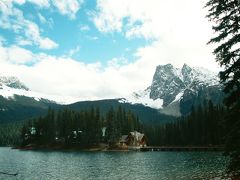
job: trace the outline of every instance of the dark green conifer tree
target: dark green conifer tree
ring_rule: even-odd
[[[232,177],[240,177],[240,45],[239,47],[240,39],[240,0],[209,0],[206,6],[209,11],[207,18],[214,23],[212,28],[215,32],[216,36],[211,39],[209,43],[217,43],[218,47],[212,52],[216,55],[216,59],[224,69],[220,74],[221,81],[224,85],[224,91],[226,94],[225,104],[227,105],[228,109],[228,114],[226,118],[225,117],[227,130],[226,141],[226,146],[225,150],[226,154],[230,157],[231,161],[228,170],[228,174]]]

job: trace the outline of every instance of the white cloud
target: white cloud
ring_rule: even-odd
[[[81,25],[80,28],[81,31],[89,31],[90,29],[91,28],[87,25]]]
[[[17,46],[5,47],[1,46],[0,48],[0,52],[1,62],[7,63],[18,64],[25,64],[29,62],[33,62],[35,60],[32,52],[28,50]]]
[[[25,35],[23,36],[25,37],[21,37],[21,41],[18,43],[22,45],[27,45],[34,44],[38,46],[43,49],[52,49],[58,47],[58,44],[52,40],[46,37],[43,37],[40,33],[40,32],[39,28],[37,24],[31,21],[24,18],[22,11],[14,7],[13,6],[10,2],[6,2],[4,3],[0,3],[0,11],[2,14],[0,17],[0,27],[3,28],[12,30],[17,34]]]
[[[90,64],[80,62],[70,57],[79,50],[79,46],[71,50],[70,49],[68,57],[57,57],[44,54],[34,54],[23,48],[17,47],[0,47],[0,72],[18,77],[26,83],[30,89],[40,92],[65,96],[67,95],[83,99],[81,100],[123,97],[133,92],[146,88],[151,82],[156,66],[160,64],[172,63],[176,66],[181,66],[184,62],[194,66],[203,66],[209,69],[218,69],[211,53],[211,47],[206,46],[211,30],[208,23],[204,18],[205,14],[201,8],[204,4],[200,1],[185,0],[181,1],[150,0],[146,1],[142,0],[98,0],[98,11],[95,12],[94,21],[97,28],[104,33],[123,32],[127,38],[143,37],[148,40],[155,40],[144,47],[138,48],[135,53],[136,61],[130,63],[124,58],[114,58],[105,66],[98,62]],[[46,49],[57,47],[57,43],[41,35],[39,28],[35,23],[19,18],[15,20],[2,17],[0,23],[1,27],[8,28],[12,28],[16,33],[26,28],[25,38],[35,44]],[[73,18],[81,5],[74,7],[67,5],[70,1],[61,1],[55,2],[55,5],[61,13]],[[21,16],[21,12],[13,8],[14,13],[14,17]],[[29,66],[23,65],[29,62],[34,62],[33,66]],[[21,53],[21,58],[17,55]]]
[[[39,19],[42,24],[46,24],[51,28],[53,28],[54,23],[53,18],[49,17],[47,20],[41,13],[38,13],[37,15]]]
[[[67,56],[70,57],[71,57],[77,53],[79,52],[80,48],[80,46],[77,46],[77,47],[70,50]]]
[[[93,21],[100,32],[110,33],[115,32],[120,32],[125,34],[126,38],[137,38],[142,37],[151,42],[147,46],[139,48],[136,53],[137,57],[140,59],[148,59],[148,63],[152,65],[170,63],[179,66],[185,62],[194,66],[201,66],[213,69],[218,71],[218,66],[212,54],[213,49],[212,46],[206,45],[212,35],[211,25],[205,17],[207,13],[203,8],[205,4],[205,0],[196,1],[188,0],[179,1],[173,0],[147,0],[149,1],[143,0],[97,0],[97,10],[93,14]]]
[[[25,32],[27,39],[32,39],[32,41],[36,44],[42,49],[53,49],[58,47],[58,44],[52,40],[48,38],[43,37],[40,35],[40,31],[38,25],[29,21],[26,21],[25,27],[26,26],[28,30]]]
[[[89,40],[95,41],[99,39],[97,36],[88,36],[90,35],[86,36]]]
[[[47,23],[47,21],[45,17],[40,13],[38,13],[38,17],[41,23],[43,24]]]
[[[43,49],[54,49],[58,47],[59,45],[55,42],[48,38],[41,38],[38,40],[37,38],[39,45],[39,47]]]
[[[58,9],[60,13],[64,15],[68,15],[71,19],[74,19],[75,18],[75,14],[77,13],[81,6],[83,2],[83,0],[52,0],[53,5]]]
[[[196,67],[196,66],[200,67],[204,67],[213,71],[219,71],[219,65],[216,63],[212,54],[211,48],[207,48],[207,47],[204,48],[199,45],[200,46],[187,46],[189,47],[184,46],[180,47],[176,44],[172,44],[164,43],[160,41],[155,41],[150,45],[140,48],[139,48],[135,54],[136,57],[141,61],[141,60],[146,63],[144,66],[152,66],[152,68],[155,68],[155,66],[170,63],[177,67],[180,67],[185,63],[189,64],[188,65]]]
[[[105,67],[99,62],[89,64],[83,63],[67,57],[57,57],[44,54],[34,54],[23,48],[14,46],[12,47],[0,47],[0,55],[1,59],[0,64],[0,72],[3,74],[11,75],[19,77],[30,89],[48,94],[53,94],[65,96],[69,96],[83,99],[81,100],[94,99],[111,98],[122,97],[129,94],[134,91],[145,88],[150,82],[151,77],[154,72],[153,70],[149,75],[149,68],[146,66],[147,62],[137,62],[128,64],[127,60],[124,58],[115,58],[110,61],[106,67]],[[24,64],[28,63],[33,63],[32,67]]]
[[[21,46],[32,45],[32,41],[26,39],[20,36],[16,37],[16,44]]]
[[[12,63],[17,64],[24,64],[30,62],[32,62],[34,59],[34,57],[31,51],[15,46],[11,46],[13,47],[8,48],[8,58]]]
[[[50,4],[49,0],[28,0],[28,2],[35,4],[41,8],[44,8],[42,7],[47,8],[51,5]]]
[[[1,59],[0,64],[0,72],[3,74],[17,76],[32,90],[47,94],[52,94],[64,96],[69,96],[83,100],[125,97],[135,91],[142,90],[151,84],[151,82],[156,66],[160,64],[170,63],[167,61],[158,60],[168,53],[161,49],[157,43],[151,46],[138,49],[136,55],[138,60],[129,64],[128,60],[122,57],[118,58],[114,58],[108,62],[107,66],[104,66],[99,62],[88,64],[81,62],[69,57],[58,57],[45,54],[34,54],[27,50],[16,46],[10,47],[0,47],[0,55]],[[158,51],[164,54],[158,56],[152,52]],[[34,62],[32,66],[23,65],[30,62]],[[181,66],[181,62],[175,61],[175,64]],[[71,51],[78,50],[78,46]],[[148,59],[150,56],[151,60]]]
[[[27,1],[25,0],[8,0],[13,2],[21,5],[25,3]]]
[[[128,63],[128,59],[124,58],[126,57],[121,57],[119,58],[113,58],[112,60],[108,61],[108,65],[109,67],[113,67],[117,69],[121,68],[123,65],[127,65]]]
[[[6,41],[6,39],[2,36],[0,36],[0,46],[2,46]]]
[[[14,7],[14,4],[22,5],[26,3],[30,3],[35,5],[40,8],[51,8],[55,7],[62,15],[66,15],[68,16],[72,19],[74,19],[76,14],[81,7],[82,3],[83,5],[84,0],[4,0],[6,1],[0,2],[0,3],[11,5],[9,6]],[[40,18],[42,18],[41,16]]]
[[[4,49],[1,45],[0,50],[0,58],[1,56],[0,61],[2,63],[6,63],[6,62],[8,58],[7,51],[6,53],[5,47]],[[3,70],[3,72],[4,72],[4,71]]]
[[[8,3],[12,5],[14,3],[19,4],[17,5],[22,5],[28,2],[36,5],[40,7],[41,8],[48,8],[50,5],[50,0],[2,0],[5,2],[3,3]]]

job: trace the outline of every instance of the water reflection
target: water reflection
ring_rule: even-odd
[[[17,179],[97,179],[145,179],[209,179],[221,174],[224,171],[227,161],[220,153],[214,152],[71,152],[27,151],[12,150],[9,148],[0,148],[0,171],[14,173],[18,172]],[[0,179],[15,179],[17,178],[5,175],[0,175]]]

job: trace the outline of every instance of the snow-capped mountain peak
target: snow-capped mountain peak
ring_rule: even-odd
[[[6,76],[0,76],[0,96],[2,96],[7,99],[14,99],[15,97],[15,95],[29,97],[34,99],[37,101],[45,100],[53,102],[60,104],[68,104],[76,102],[80,100],[80,99],[68,96],[55,95],[51,95],[33,91],[31,90],[21,82],[18,78],[11,76],[10,77]]]
[[[30,89],[27,87],[21,82],[20,81],[18,78],[12,76],[6,77],[8,76],[0,76],[0,88],[4,86],[5,86],[15,89],[22,89],[27,91]]]
[[[176,68],[169,64],[165,65],[163,65],[157,66],[152,82],[150,96],[151,99],[159,99],[159,98],[164,100],[163,106],[167,106],[169,104],[175,99],[178,94],[186,89],[190,89],[195,90],[199,88],[201,86],[210,86],[218,84],[218,78],[217,74],[215,74],[202,68],[192,68],[186,64],[185,63],[181,69]]]
[[[120,99],[119,98],[119,102],[127,102],[133,104],[142,104],[150,107],[155,109],[159,109],[163,113],[168,114],[176,116],[184,115],[190,112],[192,106],[200,104],[205,100],[212,100],[215,104],[219,103],[223,96],[217,73],[214,73],[206,69],[197,67],[191,67],[185,64],[180,68],[176,68],[170,64],[157,66],[152,81],[151,85],[146,88],[145,90],[141,90],[130,95],[130,96]],[[21,96],[29,97],[34,99],[38,101],[46,100],[60,104],[68,104],[76,102],[82,100],[82,99],[74,97],[57,95],[50,95],[38,92],[32,91],[26,86],[16,77],[12,77],[0,76],[0,96],[9,99],[16,99],[16,95]]]
[[[140,103],[153,108],[160,109],[166,109],[167,107],[174,106],[174,110],[178,109],[180,112],[180,108],[176,108],[181,102],[185,102],[187,98],[192,100],[196,96],[203,96],[199,93],[205,94],[207,99],[214,95],[210,92],[212,88],[220,89],[219,86],[219,81],[218,74],[210,71],[206,69],[197,67],[191,67],[185,63],[181,68],[176,68],[170,64],[165,65],[161,65],[157,66],[151,84],[146,90],[135,93],[130,97],[126,98],[128,102],[136,103]],[[192,102],[186,106],[191,106]],[[178,112],[176,114],[182,114]]]
[[[126,102],[132,104],[143,104],[145,106],[151,107],[155,109],[159,109],[162,108],[163,101],[162,99],[158,99],[154,100],[150,98],[150,92],[151,90],[149,86],[146,90],[142,91],[135,92],[133,93],[129,96],[125,98],[119,100],[121,101],[118,102],[124,103]]]

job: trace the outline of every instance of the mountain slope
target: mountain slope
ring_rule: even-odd
[[[218,104],[222,102],[223,95],[221,86],[217,74],[202,68],[194,68],[184,64],[182,68],[175,68],[170,64],[157,66],[153,78],[151,85],[145,90],[134,93],[130,96],[125,98],[94,101],[84,101],[80,102],[76,99],[59,96],[51,96],[31,91],[30,89],[14,77],[6,77],[0,76],[0,122],[20,120],[41,115],[47,112],[48,107],[57,108],[68,108],[76,110],[82,110],[93,107],[92,106],[100,108],[103,114],[112,106],[116,108],[120,105],[124,107],[127,110],[131,110],[137,114],[142,121],[152,123],[160,123],[170,121],[175,119],[173,116],[187,115],[191,110],[193,106],[202,105],[206,104],[208,100],[212,100],[214,104]],[[71,102],[77,102],[75,103],[71,104]]]
[[[137,115],[142,122],[150,124],[156,124],[169,122],[175,120],[175,117],[159,113],[157,110],[140,104],[135,105],[127,103],[120,103],[118,99],[114,99],[94,101],[84,101],[71,104],[67,105],[61,105],[53,103],[49,101],[38,101],[33,98],[26,97],[22,96],[15,96],[13,100],[4,98],[0,95],[0,123],[9,122],[19,121],[40,116],[45,115],[49,107],[56,109],[62,109],[67,108],[78,111],[89,109],[93,107],[99,107],[102,115],[103,115],[112,107],[116,109],[121,105],[127,111],[131,110]]]
[[[15,95],[13,99],[7,99],[2,96],[0,96],[0,123],[11,122],[23,120],[35,117],[37,117],[46,113],[49,107],[55,108],[60,106],[47,100],[42,100],[38,101],[33,98],[29,98],[29,97]]]
[[[149,123],[163,123],[175,120],[175,118],[171,116],[161,114],[155,109],[145,106],[141,104],[131,104],[123,101],[123,99],[114,99],[94,101],[84,101],[66,105],[61,104],[57,104],[55,101],[49,100],[47,95],[42,94],[33,92],[22,83],[16,78],[12,77],[11,78],[3,77],[5,78],[0,78],[0,80],[3,79],[0,83],[0,123],[18,121],[36,117],[46,114],[49,107],[56,109],[60,109],[67,108],[72,109],[77,111],[89,109],[92,107],[99,107],[103,116],[111,107],[117,108],[121,106],[126,109],[126,111],[130,110],[134,112],[139,118],[142,122]],[[65,97],[61,97],[62,101]],[[54,99],[52,95],[50,98]]]
[[[0,76],[0,89],[3,89],[4,86],[15,89],[22,89],[28,91],[29,89],[21,82],[17,78],[12,76],[8,77],[4,76]]]
[[[124,108],[125,108],[126,111],[130,110],[134,112],[139,118],[142,122],[150,124],[155,124],[164,123],[176,120],[176,118],[168,115],[162,114],[157,110],[153,108],[148,107],[141,104],[131,104],[126,102],[122,102],[122,99],[106,99],[108,100],[89,101],[85,101],[74,103],[69,105],[65,105],[62,107],[66,107],[77,111],[82,110],[89,109],[92,107],[99,107],[101,112],[104,115],[112,106],[115,110],[116,109],[120,106]]]
[[[219,83],[219,79],[216,73],[214,73],[202,68],[194,68],[184,64],[182,68],[175,68],[170,64],[165,65],[160,65],[156,67],[155,73],[153,77],[152,84],[145,90],[139,93],[134,93],[131,98],[127,98],[126,102],[139,103],[144,104],[150,107],[159,109],[161,113],[177,116],[186,115],[190,112],[192,107],[197,105],[202,104],[206,101],[211,100],[216,104],[221,103],[223,95],[221,86]],[[141,100],[144,99],[144,101]]]
[[[51,107],[57,107],[60,106],[53,101],[47,99],[46,96],[33,92],[17,78],[16,77],[12,77],[0,76],[0,123],[5,122],[10,122],[22,120],[42,115],[46,113],[48,108]]]
[[[50,101],[53,103],[64,104],[68,104],[73,103],[78,101],[80,100],[69,96],[51,95],[41,93],[33,91],[32,91],[17,78],[16,77],[12,77],[0,76],[0,96],[1,96],[7,99],[14,99],[16,95],[19,96],[23,96],[31,98],[33,98],[37,101],[46,100]]]

